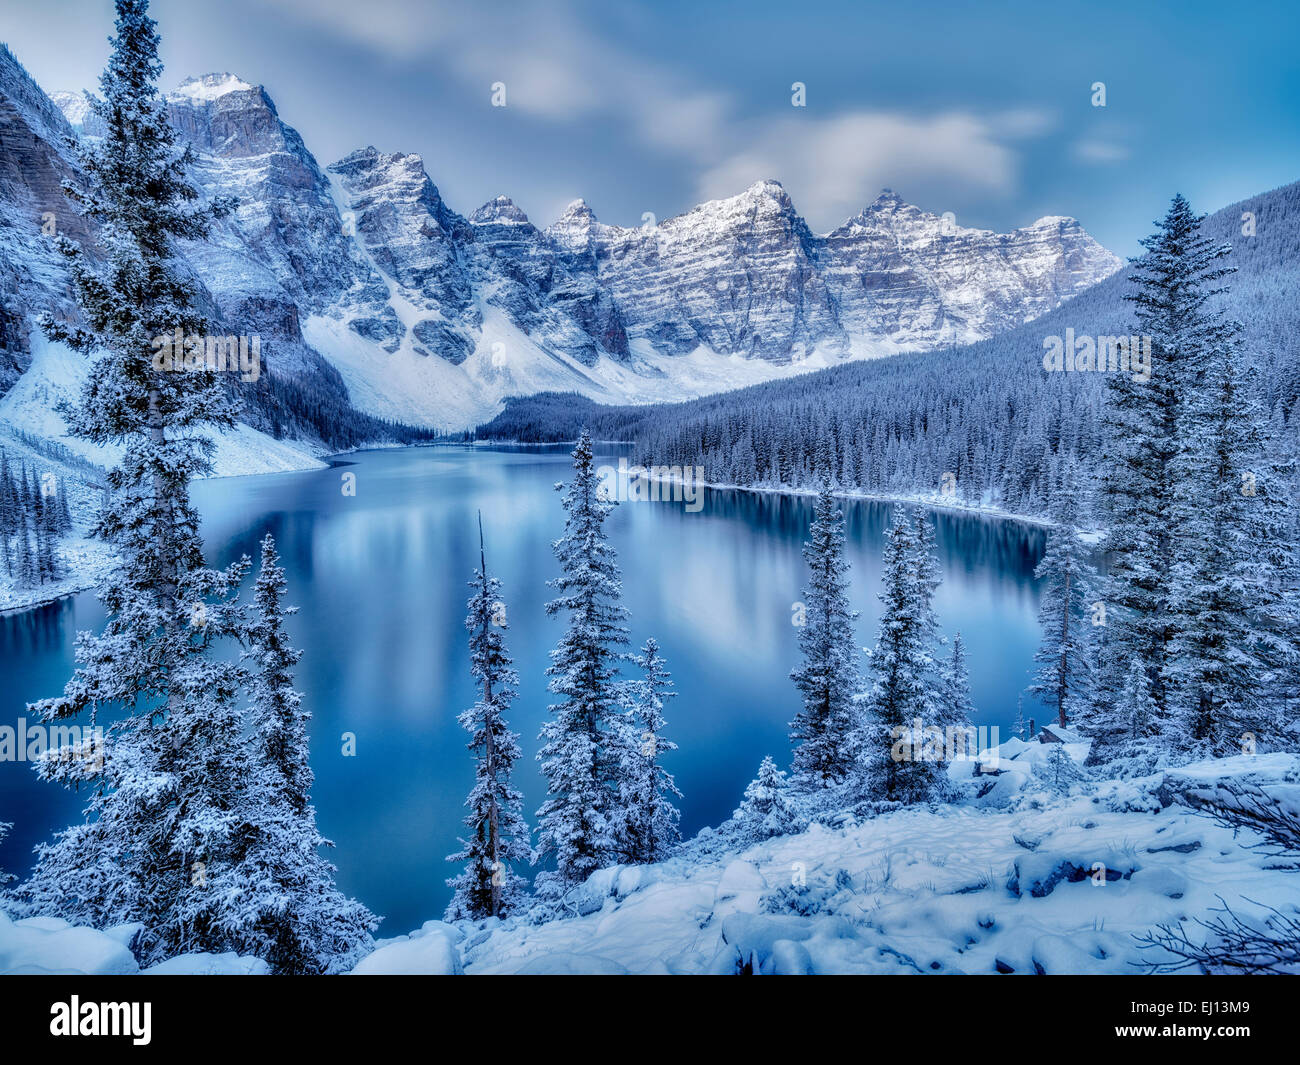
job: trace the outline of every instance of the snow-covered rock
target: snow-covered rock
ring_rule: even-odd
[[[438,922],[427,922],[417,933],[386,942],[364,958],[351,971],[351,975],[457,975],[463,971],[456,944],[461,935],[454,927]]]
[[[63,920],[46,917],[36,917],[13,921],[0,909],[0,974],[55,974],[126,975],[140,970],[130,950],[115,936],[89,928],[74,926]]]

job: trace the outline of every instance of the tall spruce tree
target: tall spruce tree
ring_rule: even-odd
[[[55,530],[60,535],[65,535],[72,530],[72,522],[66,492],[66,478],[60,477],[57,483],[57,494],[55,514]]]
[[[6,574],[11,578],[15,575],[14,564],[14,553],[11,547],[11,539],[16,536],[21,518],[21,510],[16,486],[13,481],[7,452],[0,448],[0,547],[3,551]]]
[[[1149,380],[1128,371],[1108,374],[1103,436],[1112,443],[1103,486],[1111,523],[1107,546],[1110,567],[1104,594],[1109,616],[1101,697],[1111,700],[1123,688],[1130,662],[1138,660],[1146,668],[1162,729],[1170,714],[1166,666],[1177,626],[1170,604],[1170,571],[1178,551],[1179,530],[1175,503],[1176,465],[1187,398],[1214,348],[1225,340],[1231,328],[1212,303],[1230,269],[1222,262],[1230,249],[1201,234],[1202,219],[1181,195],[1175,197],[1156,232],[1142,241],[1145,252],[1134,264],[1135,291],[1125,297],[1135,304],[1137,333],[1151,342],[1151,372]]]
[[[866,718],[859,731],[858,746],[869,798],[906,803],[925,801],[938,795],[943,775],[942,752],[935,752],[932,735],[927,741],[926,728],[937,727],[933,648],[938,626],[931,606],[938,578],[936,561],[931,553],[932,540],[925,517],[897,507],[885,540],[881,600],[884,608],[877,642],[872,651],[869,668],[873,681],[865,706]]]
[[[1075,472],[1071,468],[1064,477],[1053,510],[1054,523],[1048,533],[1045,552],[1034,572],[1035,579],[1043,582],[1038,617],[1043,636],[1034,659],[1040,666],[1028,693],[1055,709],[1058,724],[1065,728],[1079,710],[1091,705],[1094,664],[1094,644],[1089,614],[1096,597],[1096,572],[1079,537],[1081,518],[1081,494]]]
[[[241,824],[231,862],[215,871],[218,888],[229,893],[232,902],[228,925],[242,952],[264,958],[277,973],[293,975],[347,972],[373,945],[370,935],[378,923],[364,906],[340,893],[334,885],[335,868],[320,852],[333,844],[321,836],[309,795],[314,778],[310,765],[307,726],[310,716],[293,684],[293,670],[302,652],[291,646],[284,622],[297,611],[283,603],[288,584],[270,533],[262,540],[260,564],[245,636],[248,743],[252,746],[250,770],[236,812]]]
[[[546,605],[548,614],[567,614],[566,631],[551,656],[549,689],[561,699],[549,708],[552,716],[541,729],[544,744],[538,756],[548,784],[548,798],[538,812],[539,856],[554,855],[557,870],[539,874],[535,882],[539,894],[556,895],[618,858],[617,823],[614,807],[619,791],[619,774],[627,738],[618,708],[620,695],[617,666],[627,642],[620,573],[603,525],[616,503],[605,498],[595,466],[590,433],[584,429],[573,453],[574,477],[564,494],[563,506],[567,514],[564,535],[552,544],[563,574],[549,583],[561,593]]]
[[[665,859],[680,839],[679,825],[680,815],[671,798],[681,796],[672,776],[660,763],[660,755],[677,749],[677,744],[662,737],[665,722],[663,712],[666,701],[678,694],[671,690],[671,675],[666,668],[656,640],[652,637],[646,641],[634,662],[644,676],[629,687],[630,702],[628,734],[635,741],[624,744],[624,761],[621,784],[621,848],[626,861],[638,864],[654,863]]]
[[[1168,721],[1172,742],[1193,757],[1274,746],[1284,740],[1286,708],[1278,693],[1296,663],[1295,608],[1285,597],[1286,582],[1296,565],[1292,529],[1283,496],[1288,490],[1283,473],[1268,464],[1267,424],[1257,399],[1259,385],[1243,366],[1235,330],[1210,350],[1208,363],[1184,406],[1180,451],[1175,460],[1175,513],[1179,531],[1171,573],[1170,613],[1175,622],[1162,677],[1171,708]]]
[[[234,941],[226,898],[212,889],[233,859],[240,789],[249,772],[240,750],[240,664],[213,655],[214,641],[237,633],[241,613],[232,597],[248,561],[218,572],[204,566],[197,514],[187,491],[192,477],[208,470],[212,444],[202,431],[233,425],[233,403],[215,373],[169,373],[153,367],[153,338],[181,329],[186,336],[208,332],[195,307],[197,284],[173,257],[175,240],[203,238],[213,213],[230,205],[194,207],[198,191],[186,180],[189,153],[177,151],[165,104],[157,92],[159,39],[144,0],[118,0],[112,51],[93,109],[105,133],[80,151],[82,182],[65,192],[99,227],[103,260],[93,261],[67,239],[60,240],[84,324],[42,321],[47,335],[97,358],[77,405],[64,412],[73,433],[96,444],[121,444],[122,463],[107,476],[111,494],[100,521],[120,560],[98,593],[108,616],[102,634],[81,634],[76,651],[79,667],[61,696],[34,705],[46,722],[107,708],[121,708],[109,725],[105,758],[46,760],[44,776],[91,787],[86,819],[43,847],[27,891],[36,910],[99,926],[142,920],[141,954],[153,960],[183,951],[228,949]]]
[[[809,539],[802,550],[809,569],[809,585],[804,594],[804,623],[798,635],[803,661],[790,675],[804,703],[791,724],[791,738],[797,743],[792,760],[795,773],[814,784],[824,785],[842,780],[854,763],[849,740],[854,725],[853,700],[859,686],[858,655],[853,624],[858,614],[849,607],[844,521],[828,482],[824,482],[816,503]]]
[[[481,516],[479,517],[480,565],[469,585],[475,592],[469,599],[466,626],[469,632],[471,671],[481,689],[476,704],[461,713],[458,720],[471,737],[468,747],[476,756],[475,783],[465,803],[469,810],[464,822],[469,831],[460,850],[447,860],[467,863],[463,871],[447,881],[454,893],[445,915],[448,921],[508,916],[522,907],[525,883],[509,863],[531,859],[530,834],[521,812],[522,794],[512,785],[511,775],[520,755],[517,734],[509,730],[506,715],[517,693],[518,680],[503,640],[507,622],[499,581],[487,575]]]

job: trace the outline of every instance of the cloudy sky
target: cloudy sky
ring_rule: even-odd
[[[165,89],[193,74],[227,70],[263,86],[323,165],[360,146],[419,153],[450,205],[465,214],[496,194],[509,195],[541,226],[581,195],[605,222],[639,225],[646,211],[661,219],[768,177],[780,180],[815,230],[831,229],[888,187],[934,213],[952,211],[960,224],[1006,230],[1049,214],[1072,214],[1114,251],[1129,255],[1176,190],[1204,211],[1300,178],[1300,7],[1293,0],[970,3],[656,0],[443,3],[432,0],[155,0],[152,10],[162,32]],[[110,0],[0,0],[0,35],[46,90],[92,87],[104,62],[112,19]],[[506,107],[492,106],[493,83],[504,83]],[[805,107],[791,106],[796,81],[804,85]],[[1105,107],[1094,106],[1096,82],[1105,83]]]

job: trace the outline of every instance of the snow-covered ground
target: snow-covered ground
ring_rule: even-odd
[[[1138,973],[1169,958],[1159,948],[1143,949],[1138,939],[1160,925],[1209,917],[1225,902],[1249,918],[1266,906],[1295,908],[1300,880],[1293,864],[1253,849],[1253,832],[1235,833],[1178,801],[1179,794],[1226,780],[1256,783],[1294,809],[1300,808],[1300,756],[1264,755],[1206,762],[1128,782],[1106,781],[1076,786],[1069,797],[1052,797],[1026,772],[994,808],[966,804],[901,810],[858,821],[847,815],[751,846],[729,845],[724,833],[706,830],[665,864],[602,869],[569,897],[570,915],[536,924],[520,918],[451,925],[432,920],[411,934],[382,941],[354,970],[355,974],[652,973]],[[134,972],[138,969],[127,947],[135,926],[98,932],[47,918],[13,921],[0,915],[0,972]],[[257,959],[192,954],[146,971],[260,973],[266,969]],[[1022,745],[1004,747],[1004,762],[1040,759]]]

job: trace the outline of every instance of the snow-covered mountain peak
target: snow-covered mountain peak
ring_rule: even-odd
[[[597,224],[597,219],[593,210],[583,198],[577,198],[569,203],[560,217],[547,231],[563,229],[584,229],[589,228]]]
[[[561,217],[544,230],[544,235],[558,250],[572,255],[581,256],[589,254],[599,233],[612,229],[599,224],[595,215],[584,199],[579,198],[569,203]]]
[[[1048,229],[1055,230],[1072,229],[1081,230],[1082,228],[1077,220],[1071,216],[1052,215],[1039,218],[1025,228],[1030,229]]]
[[[187,99],[199,102],[208,102],[233,92],[257,91],[260,87],[249,84],[234,74],[227,72],[221,72],[189,77],[183,81],[173,90],[165,94],[168,101]]]
[[[526,214],[507,196],[499,195],[481,206],[469,216],[469,220],[472,224],[527,225],[529,220]]]

